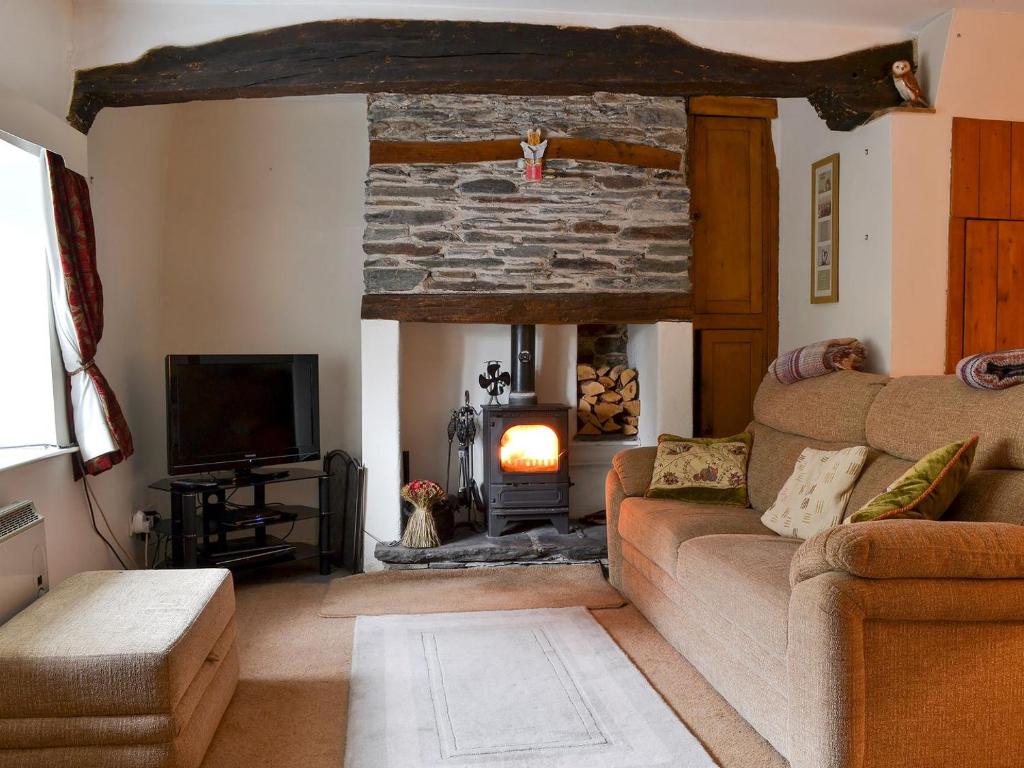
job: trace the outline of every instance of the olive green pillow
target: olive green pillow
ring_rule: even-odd
[[[926,455],[889,486],[886,491],[875,497],[848,518],[850,523],[887,519],[902,518],[938,520],[944,514],[959,492],[969,473],[979,438],[975,436],[967,440],[949,444]]]
[[[684,438],[669,434],[660,435],[652,479],[646,497],[746,507],[748,503],[746,476],[751,440],[750,432],[724,438]]]

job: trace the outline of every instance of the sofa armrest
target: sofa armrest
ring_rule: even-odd
[[[617,475],[624,494],[628,497],[644,496],[652,479],[657,447],[641,447],[620,451],[612,459],[613,470]]]
[[[1024,578],[1024,527],[1012,524],[916,520],[884,520],[837,526],[814,536],[803,543],[794,556],[790,570],[790,582],[792,586],[825,573],[838,572],[869,579],[927,578],[948,579],[1001,579]]]

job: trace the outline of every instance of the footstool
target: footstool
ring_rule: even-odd
[[[196,768],[200,763],[237,685],[238,669],[233,582],[229,571],[218,569],[85,572],[69,578],[0,628],[0,768]]]

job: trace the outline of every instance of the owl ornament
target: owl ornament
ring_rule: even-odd
[[[905,60],[894,62],[891,69],[894,83],[897,90],[904,101],[904,106],[927,107],[927,102],[924,97],[923,92],[912,70],[910,62]]]

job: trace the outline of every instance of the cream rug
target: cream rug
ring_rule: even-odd
[[[445,766],[501,768],[713,768],[716,764],[585,608],[566,608],[499,612],[361,617],[357,620],[350,692],[345,768],[439,768]]]
[[[606,580],[599,564],[574,565],[546,565],[385,571],[356,575],[332,581],[321,604],[320,615],[329,618],[395,614],[513,610],[581,606],[594,609],[622,607],[626,602]]]

